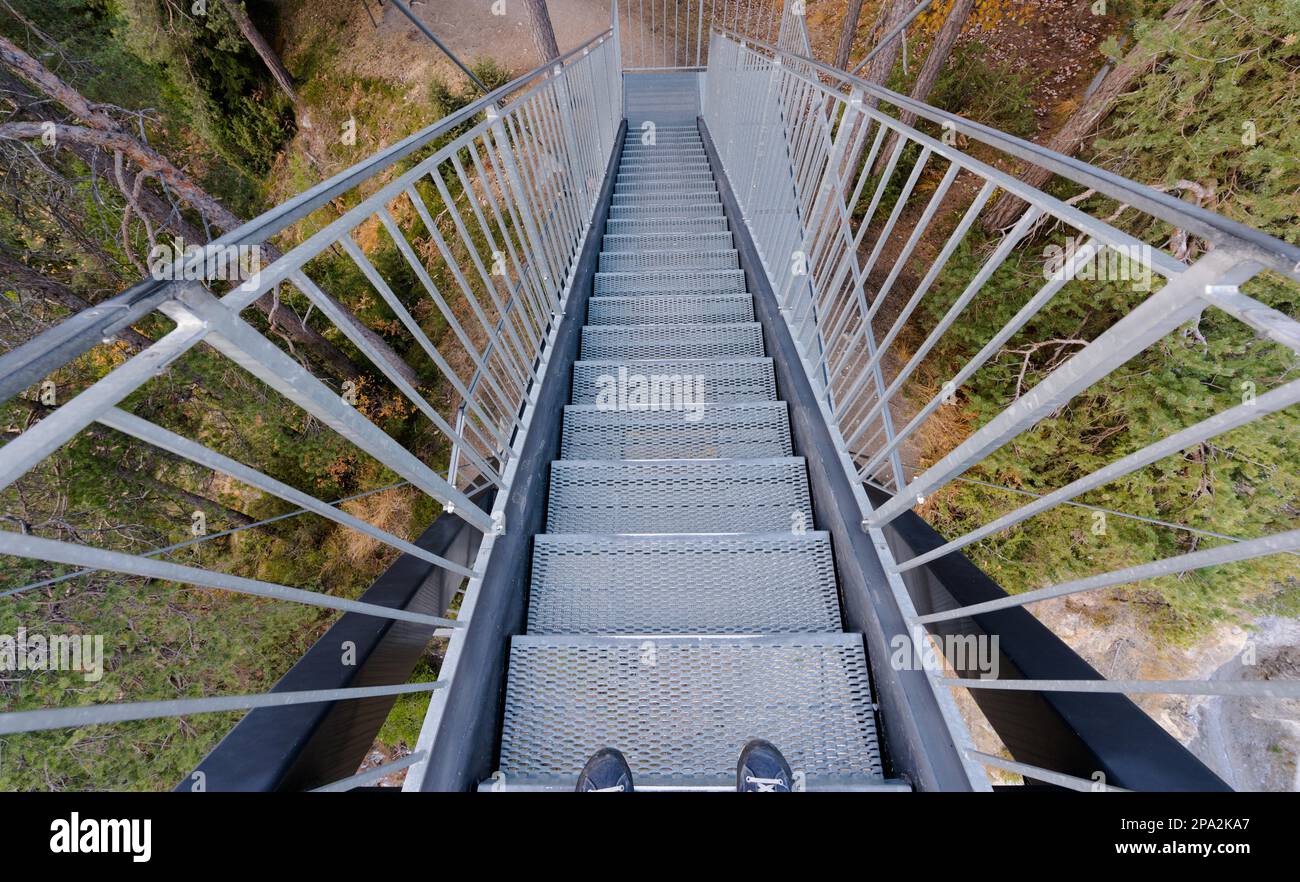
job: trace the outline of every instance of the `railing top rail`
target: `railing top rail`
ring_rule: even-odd
[[[500,102],[503,98],[610,37],[613,29],[607,28],[554,60],[545,63],[389,147],[374,154],[208,243],[208,247],[219,248],[259,245],[326,204]],[[180,279],[145,279],[117,295],[72,316],[0,357],[0,403],[4,403],[42,378],[143,317],[173,295]]]
[[[742,35],[726,28],[715,27],[713,31],[737,42],[797,61],[818,72],[932,122],[950,125],[959,133],[1109,196],[1196,235],[1216,245],[1231,245],[1240,250],[1240,256],[1300,282],[1300,247],[1276,238],[1251,227],[1091,164],[915,100],[807,56],[787,51],[760,40]]]

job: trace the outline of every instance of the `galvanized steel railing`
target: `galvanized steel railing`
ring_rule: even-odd
[[[167,315],[176,327],[0,448],[0,489],[10,486],[68,440],[98,423],[250,486],[472,581],[480,575],[494,536],[505,529],[500,515],[531,414],[527,406],[537,392],[584,236],[590,224],[622,116],[621,74],[615,41],[608,30],[552,63],[546,64],[212,243],[212,249],[255,245],[366,183],[378,187],[314,234],[219,298],[203,282],[149,280],[53,329],[0,359],[0,383],[9,397],[156,309]],[[119,408],[117,404],[203,342],[486,535],[472,568],[444,559],[253,468]],[[241,312],[265,293],[292,285],[352,343],[450,446],[450,468],[440,475],[357,410],[346,396],[320,379],[241,317]],[[85,568],[75,575],[102,570],[453,629],[449,653],[454,656],[466,621],[394,609],[104,548],[2,531],[0,553]],[[432,691],[446,685],[446,676],[432,683],[83,706],[0,714],[0,734],[165,716]],[[431,402],[375,344],[357,318],[340,310],[310,261],[331,249],[341,249],[370,286],[366,293],[383,301],[437,369],[437,382],[452,390],[452,405]],[[356,239],[361,225],[382,226],[448,331],[436,344]],[[488,485],[498,488],[496,512],[483,511],[469,497]],[[429,270],[440,264],[455,284],[439,287]]]
[[[1181,429],[913,559],[894,562],[880,529],[962,476],[1130,359],[1210,309],[1223,310],[1269,340],[1300,353],[1300,324],[1242,292],[1242,286],[1265,270],[1282,283],[1300,281],[1300,248],[1079,161],[930,107],[813,60],[737,34],[714,33],[704,85],[704,116],[828,422],[840,437],[846,470],[854,481],[874,483],[894,495],[878,507],[859,495],[864,524],[882,553],[898,600],[915,625],[923,626],[1113,585],[1300,549],[1300,529],[1239,541],[961,608],[918,617],[899,576],[1173,454],[1300,402],[1300,381],[1291,380]],[[976,371],[996,357],[1083,269],[1118,253],[1133,271],[1164,280],[1145,300],[1091,341],[936,461],[910,470],[904,452],[944,404],[953,401]],[[1048,224],[1078,239],[1009,321],[951,378],[916,406],[905,399],[917,368],[1017,249],[1025,249]],[[1206,252],[1189,263],[1102,220],[1019,180],[971,154],[1027,161],[1167,225],[1153,231],[1148,239],[1180,230],[1203,240]],[[907,358],[897,353],[900,332],[925,314],[917,309],[939,281],[953,282],[949,263],[998,189],[1025,201],[1025,212],[957,286],[960,292]],[[1298,682],[1065,681],[947,679],[933,674],[934,687],[1300,696]],[[952,227],[923,258],[917,245],[941,223]],[[914,115],[933,135],[898,120],[903,112]],[[913,290],[902,290],[900,275],[913,268]],[[887,303],[896,311],[888,322],[880,312]],[[998,766],[997,758],[978,755],[978,762]]]
[[[802,0],[611,0],[613,17],[618,32],[625,70],[642,72],[704,69],[708,62],[710,30],[722,28],[771,42],[787,50],[807,54],[809,45]]]

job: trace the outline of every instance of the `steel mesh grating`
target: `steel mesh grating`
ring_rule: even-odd
[[[693,248],[710,251],[720,251],[733,250],[733,240],[730,232],[683,233],[666,232],[641,235],[613,234],[607,233],[603,238],[603,250],[607,252],[616,252],[642,250],[670,250]]]
[[[611,218],[606,225],[606,233],[612,235],[627,235],[638,236],[643,235],[674,234],[678,235],[695,233],[728,232],[726,217],[718,216],[706,218],[673,218],[643,219],[631,218],[619,219]]]
[[[669,138],[689,138],[699,142],[701,138],[698,127],[685,125],[656,124],[654,129],[655,137],[660,141]],[[642,132],[636,129],[629,129],[624,137],[625,143],[639,142],[643,136]]]
[[[621,163],[618,170],[618,177],[659,178],[683,174],[691,174],[708,175],[709,180],[713,180],[712,170],[706,161],[688,159],[673,162],[661,162],[649,160],[626,160]]]
[[[674,358],[759,357],[765,355],[761,326],[756,322],[733,324],[650,324],[628,325],[588,325],[582,329],[582,358],[594,360]]]
[[[624,325],[669,322],[710,323],[747,322],[753,320],[753,299],[749,294],[719,295],[674,295],[596,296],[588,300],[588,323],[594,325],[620,324]]]
[[[698,147],[702,147],[703,143],[699,131],[691,132],[665,129],[657,126],[653,134],[653,142],[647,140],[652,136],[649,132],[638,130],[629,130],[623,142],[625,149],[633,148],[650,149],[657,147],[684,145]]]
[[[652,155],[668,152],[688,150],[704,153],[703,143],[697,134],[693,137],[682,137],[670,134],[656,133],[655,142],[651,144],[643,142],[640,136],[626,139],[624,143],[624,156],[633,153],[644,153]]]
[[[667,376],[682,375],[702,378],[704,403],[733,402],[776,401],[776,391],[772,360],[768,358],[755,359],[667,359],[645,360],[632,364],[625,361],[577,361],[574,366],[572,400],[573,404],[597,404],[600,393],[618,382],[621,370],[646,376]]]
[[[637,162],[648,164],[675,164],[692,163],[708,166],[708,156],[702,147],[688,145],[659,145],[652,148],[626,148],[620,160],[620,165]]]
[[[706,170],[692,171],[636,172],[619,174],[616,179],[615,192],[654,192],[668,186],[702,189],[716,188],[711,173]]]
[[[686,139],[701,143],[701,136],[697,127],[681,125],[667,125],[657,124],[654,129],[654,134],[657,141],[661,142],[671,139],[675,140]],[[630,129],[623,138],[626,144],[639,143],[644,136],[642,132],[636,129]]]
[[[669,158],[629,157],[625,155],[620,163],[616,173],[616,185],[621,184],[627,176],[638,176],[643,179],[663,179],[667,177],[674,179],[683,174],[701,177],[701,184],[706,187],[716,187],[716,181],[712,173],[712,169],[705,158],[685,155]],[[706,174],[708,179],[702,179]]]
[[[529,634],[813,633],[841,631],[837,590],[828,533],[754,534],[743,536],[688,536],[646,537],[595,535],[541,535],[535,538],[528,624]]]
[[[617,192],[612,195],[612,206],[642,205],[657,207],[665,204],[678,203],[705,203],[719,199],[716,189],[698,187],[691,190],[665,187],[648,192]]]
[[[723,292],[746,293],[746,283],[743,270],[683,270],[611,272],[596,272],[594,293],[598,295],[623,292],[676,291],[683,293],[709,292]]]
[[[711,251],[697,250],[642,250],[622,252],[606,251],[600,255],[600,270],[604,272],[615,272],[669,269],[689,269],[698,270],[711,269],[722,270],[738,268],[737,252],[733,249]]]
[[[734,781],[737,756],[750,738],[765,738],[779,747],[794,770],[810,777],[878,777],[881,771],[867,667],[860,638],[854,635],[801,635],[757,638],[621,638],[534,636],[515,637],[511,648],[500,765],[505,776],[575,778],[588,758],[600,748],[616,744],[628,759],[636,781],[646,783],[704,779]]]
[[[711,203],[673,203],[652,206],[640,205],[611,205],[609,219],[622,220],[641,218],[656,219],[682,217],[686,218],[707,217],[724,217],[721,203],[716,201]]]
[[[792,449],[786,407],[783,402],[707,405],[694,414],[678,411],[632,411],[603,410],[594,405],[570,405],[564,411],[561,458],[566,459],[620,460],[624,459],[783,457],[792,455]]]
[[[669,154],[662,151],[641,151],[625,150],[620,158],[619,173],[628,171],[630,167],[638,167],[642,170],[651,170],[679,166],[693,166],[700,170],[712,170],[707,155],[703,150],[676,151],[676,154]]]
[[[736,532],[764,532],[789,530],[794,523],[812,516],[804,461],[801,457],[762,459],[583,461],[558,461],[552,462],[548,514],[548,533],[613,532],[631,533]]]

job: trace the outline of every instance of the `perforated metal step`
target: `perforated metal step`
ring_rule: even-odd
[[[761,326],[758,322],[727,324],[710,323],[690,324],[589,325],[582,329],[582,358],[595,360],[626,359],[759,357],[765,355]]]
[[[704,403],[775,401],[777,397],[772,360],[768,358],[745,359],[656,359],[633,362],[610,360],[578,360],[574,365],[572,400],[573,404],[599,404],[602,398],[618,399],[620,388],[626,389],[631,378],[640,376],[647,384],[671,382],[673,378],[690,377],[692,383],[702,384]]]
[[[683,125],[666,125],[659,121],[654,121],[654,126],[629,126],[624,136],[624,143],[639,143],[645,139],[652,137],[659,142],[684,139],[698,142],[702,139],[698,129]]]
[[[651,151],[625,152],[620,160],[619,173],[644,172],[675,170],[688,167],[695,171],[711,170],[707,157],[703,152],[673,150],[664,147]]]
[[[606,224],[606,233],[612,235],[634,235],[683,234],[717,232],[726,232],[728,228],[725,216],[702,218],[671,217],[667,218],[627,218],[621,219],[611,218]]]
[[[605,272],[680,269],[735,269],[739,267],[736,249],[713,250],[666,250],[604,251],[600,256],[600,271]]]
[[[671,171],[683,168],[713,172],[706,155],[691,154],[676,156],[668,156],[651,152],[625,153],[620,158],[618,174],[636,172],[641,173]]]
[[[699,155],[705,153],[705,145],[697,134],[694,138],[680,138],[675,135],[655,133],[654,143],[648,143],[638,134],[636,138],[624,138],[623,143],[623,155],[627,156],[639,154],[660,155],[680,151],[698,152]]]
[[[683,270],[611,272],[599,272],[595,273],[594,294],[651,292],[710,293],[745,293],[746,285],[743,270]]]
[[[607,234],[603,237],[603,251],[608,252],[621,252],[641,250],[676,250],[690,248],[696,248],[706,251],[722,251],[733,250],[733,240],[730,232],[701,233],[676,233],[668,232],[641,235]]]
[[[749,322],[753,320],[753,300],[749,294],[689,295],[672,294],[666,295],[608,295],[592,297],[588,302],[588,323],[594,325],[622,324],[626,325],[671,322],[708,323]]]
[[[639,192],[656,189],[666,185],[676,185],[680,187],[695,187],[701,189],[716,188],[712,174],[707,170],[665,170],[619,173],[616,178],[615,192]]]
[[[613,193],[612,206],[639,205],[659,205],[665,203],[705,203],[719,198],[716,189],[699,187],[689,190],[672,187],[660,187],[648,191],[632,192],[621,191]]]
[[[638,146],[629,146],[625,148],[620,162],[642,161],[646,162],[673,163],[691,162],[696,163],[707,163],[708,159],[705,151],[700,146],[667,144],[660,144],[652,147]]]
[[[643,785],[698,780],[734,783],[737,758],[744,743],[757,736],[778,745],[795,771],[810,778],[879,779],[881,768],[866,660],[859,635],[816,635],[771,637],[653,638],[522,636],[512,639],[499,768],[507,778],[576,777],[591,753],[614,744],[626,755],[636,782]]]
[[[804,459],[800,457],[760,459],[584,461],[558,461],[552,462],[548,512],[548,533],[605,532],[632,533],[725,533],[782,531],[812,518]]]
[[[687,161],[667,163],[649,161],[629,160],[621,164],[618,171],[619,179],[630,178],[642,180],[655,180],[689,174],[702,176],[707,175],[709,180],[713,180],[711,168],[705,163],[694,161]]]
[[[640,218],[645,219],[714,217],[723,218],[723,210],[720,202],[704,203],[672,203],[653,206],[637,205],[611,205],[609,219],[618,220]]]
[[[531,634],[786,634],[841,631],[841,622],[829,536],[825,532],[796,535],[782,533],[735,536],[682,536],[540,535],[535,538],[527,633]]]
[[[656,140],[660,143],[671,140],[689,140],[700,144],[701,138],[698,128],[682,126],[668,126],[656,124],[652,131]],[[624,137],[625,143],[639,143],[645,138],[647,133],[637,128],[629,128]]]
[[[618,460],[623,459],[784,457],[793,454],[786,405],[782,402],[749,402],[734,404],[714,404],[691,410],[625,411],[604,409],[596,405],[569,405],[564,412],[561,458],[566,459]]]

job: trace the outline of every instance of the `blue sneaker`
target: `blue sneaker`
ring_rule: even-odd
[[[768,741],[761,739],[752,739],[742,748],[737,769],[737,792],[791,792],[793,776],[790,766],[778,749]]]
[[[632,774],[629,765],[621,752],[613,748],[604,748],[593,755],[585,765],[579,777],[576,788],[576,792],[633,792]]]

